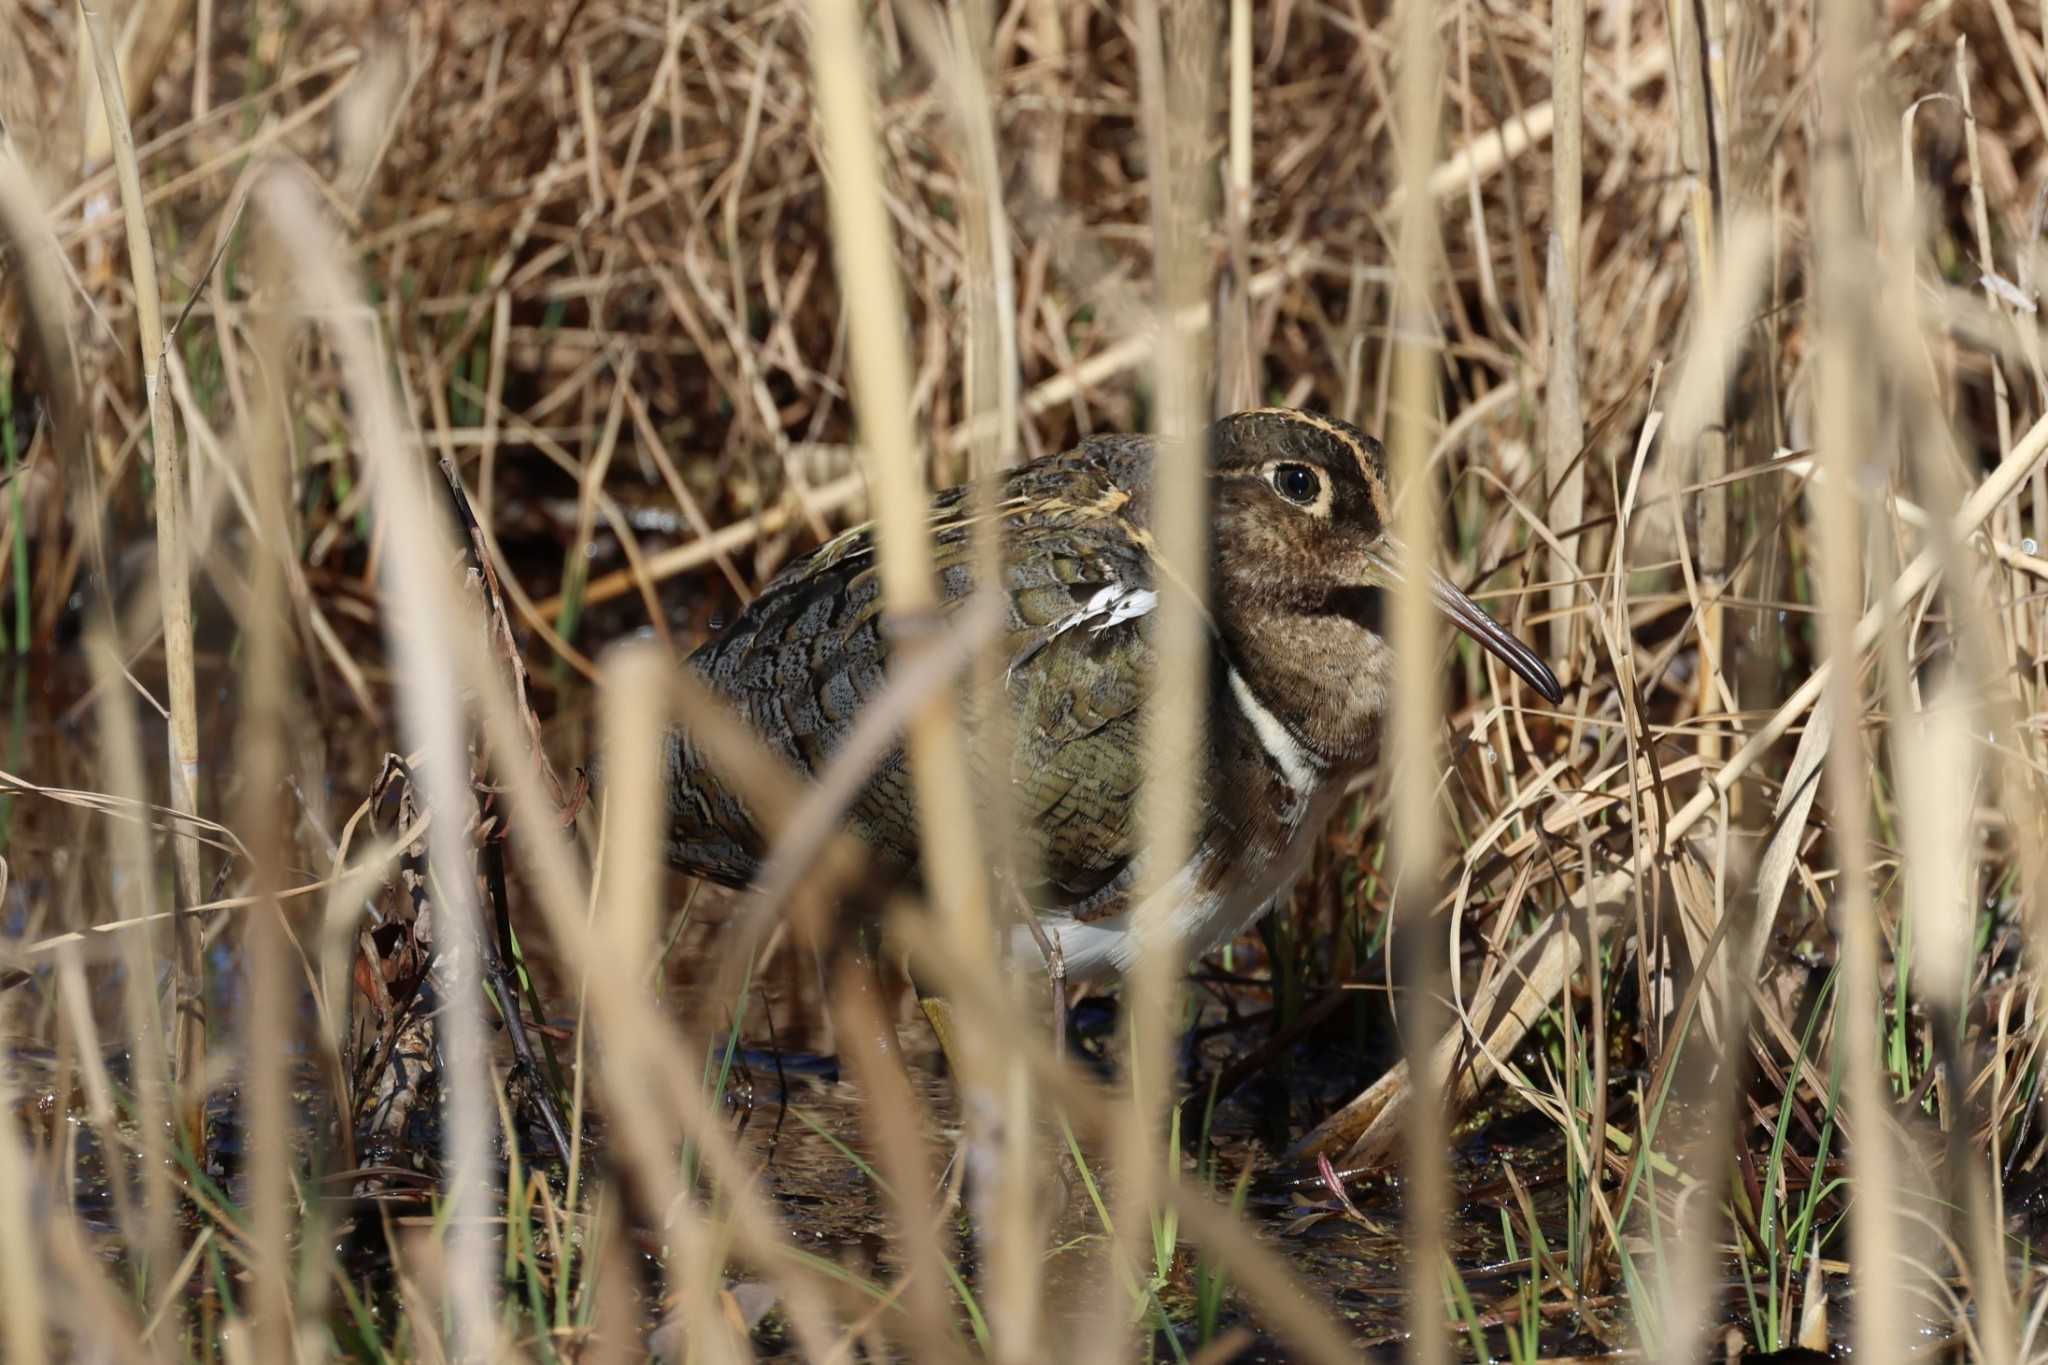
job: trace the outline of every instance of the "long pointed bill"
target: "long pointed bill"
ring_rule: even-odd
[[[1460,630],[1497,658],[1552,704],[1562,703],[1562,687],[1552,670],[1529,646],[1506,630],[1475,601],[1433,571],[1430,576],[1430,590],[1438,605]]]
[[[1554,705],[1562,702],[1563,690],[1553,671],[1532,649],[1501,626],[1478,603],[1433,570],[1429,572],[1429,590],[1436,603],[1457,628],[1488,651]],[[1385,538],[1385,549],[1371,555],[1377,570],[1386,576],[1389,588],[1403,581],[1403,566],[1408,556],[1391,536]]]

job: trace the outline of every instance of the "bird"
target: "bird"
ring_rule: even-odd
[[[1381,443],[1347,422],[1306,410],[1262,406],[1216,419],[1200,436],[1209,515],[1208,688],[1191,857],[1168,878],[1148,877],[1139,809],[1146,699],[1162,684],[1153,639],[1164,571],[1150,530],[1156,479],[1183,469],[1152,435],[1098,434],[994,476],[995,487],[954,486],[932,496],[930,521],[941,613],[957,613],[977,593],[976,523],[994,518],[1002,576],[992,696],[969,696],[970,721],[999,699],[1009,704],[1009,754],[982,754],[978,788],[1007,795],[1021,837],[1015,897],[1036,921],[1005,925],[1001,947],[1011,960],[1048,961],[1071,983],[1123,974],[1137,957],[1144,894],[1165,896],[1180,951],[1189,962],[1233,939],[1290,890],[1342,796],[1375,765],[1391,712],[1394,661],[1384,622],[1387,593],[1416,571],[1449,621],[1553,705],[1564,692],[1545,661],[1437,572],[1413,566],[1392,533],[1387,464]],[[686,664],[799,774],[818,775],[890,675],[891,651],[872,523],[847,530],[786,567]],[[742,889],[757,876],[769,851],[761,825],[684,727],[667,730],[660,759],[668,863],[707,881]],[[882,864],[915,876],[920,833],[902,745],[879,761],[844,813],[847,826]]]

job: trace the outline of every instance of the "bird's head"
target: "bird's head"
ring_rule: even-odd
[[[1410,573],[1424,573],[1431,597],[1451,622],[1552,703],[1561,701],[1562,690],[1551,668],[1467,595],[1405,551],[1388,529],[1392,516],[1384,452],[1378,442],[1345,422],[1289,408],[1258,408],[1221,418],[1208,431],[1214,536],[1210,598],[1219,626],[1255,685],[1304,720],[1305,738],[1334,755],[1357,745],[1361,725],[1375,730],[1390,696],[1392,669],[1387,640],[1388,594]]]

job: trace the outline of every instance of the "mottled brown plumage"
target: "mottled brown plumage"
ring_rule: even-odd
[[[1385,531],[1390,511],[1380,445],[1347,424],[1309,413],[1269,407],[1222,418],[1208,432],[1212,532],[1210,680],[1196,859],[1167,884],[1184,948],[1197,953],[1236,934],[1290,883],[1345,786],[1374,761],[1391,688],[1392,663],[1380,625],[1381,590],[1399,581],[1400,555]],[[1027,896],[1061,946],[1070,977],[1126,967],[1140,848],[1141,706],[1156,677],[1149,630],[1157,593],[1149,529],[1155,444],[1151,437],[1103,435],[1005,475],[998,503],[1008,611],[999,642],[1016,741],[1003,772],[978,774],[985,792],[1006,781],[1026,830]],[[822,770],[863,705],[885,685],[889,655],[870,527],[849,531],[784,570],[723,634],[694,653],[690,662],[782,757],[809,774]],[[765,844],[750,814],[679,731],[668,736],[665,765],[671,863],[727,885],[745,885],[758,871]],[[915,868],[918,832],[901,749],[887,756],[848,811],[849,826],[889,864]],[[956,609],[973,591],[973,496],[957,487],[935,496],[933,522],[942,605]],[[1552,702],[1560,695],[1551,671],[1461,594],[1433,578],[1433,591],[1452,619]],[[1036,959],[1032,940],[1019,931],[1011,947]]]

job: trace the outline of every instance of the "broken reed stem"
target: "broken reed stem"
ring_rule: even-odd
[[[1409,1361],[1432,1365],[1447,1359],[1444,1223],[1450,1208],[1443,1091],[1427,1063],[1450,1028],[1445,1004],[1453,948],[1431,926],[1439,836],[1436,802],[1441,717],[1437,613],[1428,591],[1439,508],[1428,463],[1438,370],[1432,303],[1440,256],[1434,200],[1424,190],[1439,141],[1442,65],[1432,0],[1404,0],[1399,7],[1395,135],[1403,194],[1394,267],[1395,365],[1389,419],[1389,479],[1397,497],[1395,522],[1407,554],[1392,620],[1395,671],[1391,806],[1395,922],[1401,948],[1399,1013],[1404,1049],[1420,1085],[1407,1113],[1403,1224],[1407,1247],[1405,1282]]]
[[[1834,735],[1824,772],[1838,872],[1833,918],[1840,941],[1841,981],[1834,1036],[1842,1057],[1849,1121],[1851,1178],[1859,1212],[1851,1228],[1855,1355],[1876,1365],[1899,1358],[1905,1330],[1899,1303],[1894,1164],[1887,1091],[1879,1054],[1881,936],[1872,892],[1869,798],[1861,739],[1860,654],[1854,634],[1863,596],[1863,520],[1857,494],[1859,469],[1872,455],[1877,434],[1869,393],[1885,389],[1881,354],[1864,342],[1871,329],[1869,281],[1874,259],[1860,228],[1860,191],[1855,152],[1859,102],[1858,66],[1869,40],[1864,6],[1857,0],[1829,0],[1827,41],[1821,44],[1819,90],[1821,135],[1815,149],[1813,269],[1817,287],[1816,434],[1820,461],[1831,473],[1817,500],[1822,639],[1829,670],[1825,703],[1834,711]]]
[[[161,607],[169,716],[168,743],[170,806],[182,815],[197,816],[199,765],[195,656],[184,463],[167,387],[160,372],[165,340],[154,252],[121,81],[103,15],[81,2],[118,174],[134,287],[141,362],[155,464],[154,487],[159,602]],[[204,1080],[206,1037],[203,929],[190,909],[202,900],[198,843],[182,833],[172,837],[178,896],[174,921],[174,991],[173,1052],[179,1093],[178,1122],[181,1137],[201,1160],[206,1149]]]

